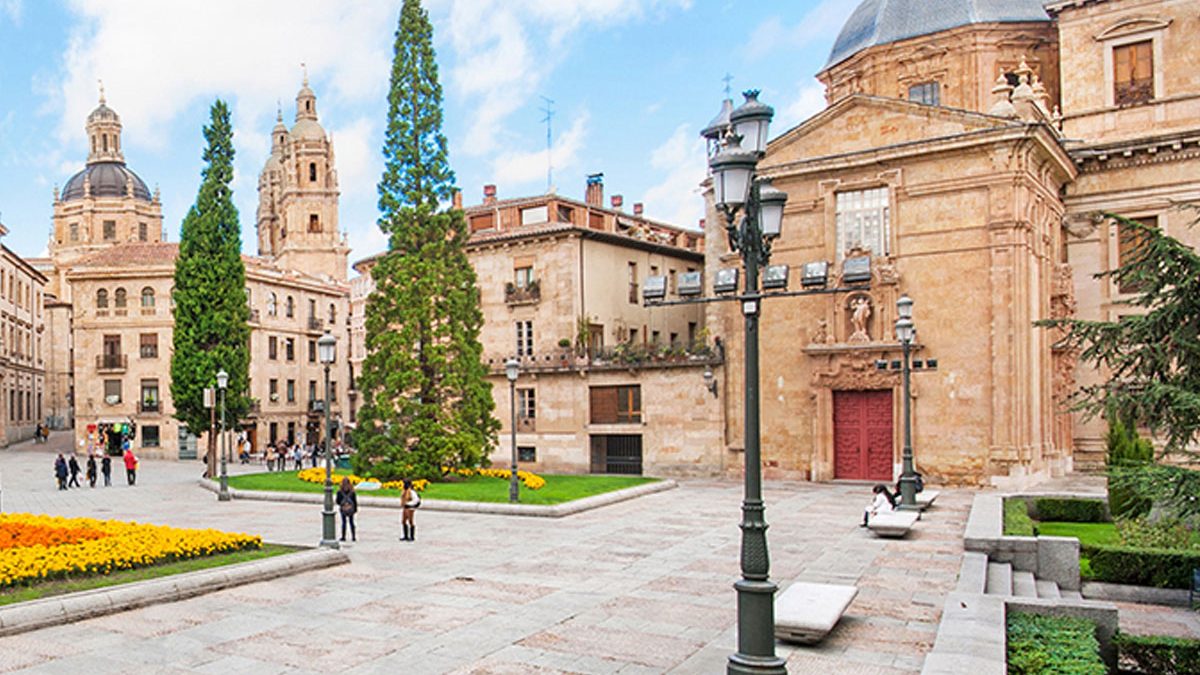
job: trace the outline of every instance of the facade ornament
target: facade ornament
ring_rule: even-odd
[[[817,320],[817,327],[810,340],[810,343],[815,344],[832,344],[833,341],[828,331],[828,321],[822,318]]]
[[[1009,83],[1006,76],[1002,73],[998,77],[995,85],[992,90],[994,102],[988,113],[996,116],[1010,118],[1018,117],[1017,112],[1010,99],[1013,88]]]
[[[852,297],[849,302],[850,320],[852,332],[848,339],[849,343],[867,343],[871,341],[868,331],[869,321],[872,314],[871,300],[869,296],[864,294],[859,294]]]

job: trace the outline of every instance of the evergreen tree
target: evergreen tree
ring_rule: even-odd
[[[468,233],[461,210],[440,208],[452,196],[454,176],[448,165],[446,140],[442,133],[442,97],[428,16],[418,0],[404,0],[396,33],[385,146],[385,170],[379,186],[381,215],[378,224],[389,239],[389,249],[371,270],[377,290],[369,297],[365,317],[367,354],[358,383],[365,397],[354,439],[358,450],[354,458],[356,471],[382,479],[438,477],[443,466],[476,466],[487,461],[488,450],[495,444],[499,423],[492,417],[493,404],[479,337],[482,321],[476,277],[464,251]]]
[[[216,373],[223,369],[229,374],[225,405],[227,426],[233,426],[248,410],[249,402],[244,394],[248,385],[249,347],[249,310],[245,293],[245,269],[241,255],[240,226],[230,187],[233,176],[233,145],[229,111],[225,102],[218,100],[211,107],[210,122],[203,131],[208,144],[203,154],[206,164],[197,198],[182,223],[180,245],[174,273],[174,323],[170,386],[177,419],[197,435],[210,427],[210,411],[204,406],[203,389],[216,386]],[[214,440],[210,435],[209,447],[210,467],[215,463]]]
[[[1079,351],[1081,361],[1092,365],[1108,375],[1104,382],[1084,387],[1074,394],[1074,408],[1094,416],[1109,412],[1128,426],[1142,425],[1166,441],[1168,451],[1184,451],[1200,437],[1200,254],[1156,228],[1118,216],[1106,215],[1120,226],[1132,253],[1119,267],[1096,275],[1121,287],[1137,289],[1136,295],[1123,304],[1139,310],[1113,322],[1066,319],[1038,322],[1043,326],[1065,330],[1062,346]]]

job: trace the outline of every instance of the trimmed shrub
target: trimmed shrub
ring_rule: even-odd
[[[1121,544],[1128,547],[1181,550],[1200,550],[1200,538],[1183,521],[1172,519],[1165,519],[1154,522],[1144,518],[1119,521],[1116,525],[1120,535]]]
[[[1108,520],[1104,502],[1099,500],[1077,499],[1039,498],[1034,501],[1034,509],[1040,521],[1069,522],[1107,522]]]
[[[1009,614],[1007,625],[1007,659],[1009,675],[1107,675],[1107,668],[1101,658],[1099,644],[1095,636],[1095,624],[1085,619],[1073,617],[1057,617],[1015,612]]]
[[[1004,499],[1004,512],[1003,535],[1008,536],[1036,536],[1034,524],[1029,515],[1027,502],[1023,499],[1017,498]]]
[[[1119,660],[1123,668],[1130,671],[1150,675],[1180,675],[1200,673],[1200,640],[1158,636],[1136,636],[1119,633],[1115,636],[1114,643],[1119,653]]]
[[[1090,561],[1091,579],[1103,582],[1165,588],[1190,589],[1193,569],[1200,567],[1200,551],[1186,551],[1163,549],[1147,549],[1122,546],[1088,545],[1081,547],[1081,555]]]
[[[1108,417],[1109,427],[1106,438],[1107,464],[1110,471],[1110,479],[1108,483],[1108,505],[1113,518],[1132,518],[1147,515],[1152,505],[1151,501],[1141,494],[1132,486],[1122,482],[1112,480],[1113,473],[1138,467],[1152,462],[1154,458],[1154,449],[1150,441],[1139,437],[1135,426],[1124,422],[1111,413]]]

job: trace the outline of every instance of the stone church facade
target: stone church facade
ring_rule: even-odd
[[[829,286],[850,288],[835,294],[766,300],[761,321],[763,452],[767,475],[823,480],[840,479],[892,480],[898,473],[903,424],[900,374],[889,366],[902,353],[893,331],[898,296],[905,293],[915,300],[916,361],[938,365],[913,372],[912,424],[917,466],[927,476],[952,483],[1013,485],[1102,462],[1104,422],[1077,418],[1063,404],[1074,387],[1104,376],[1055,346],[1056,336],[1032,323],[1065,315],[1109,320],[1136,310],[1119,303],[1130,295],[1094,275],[1117,265],[1128,249],[1103,211],[1138,218],[1194,244],[1193,215],[1173,208],[1174,202],[1200,200],[1200,50],[1189,37],[1200,30],[1200,2],[1161,0],[993,1],[938,3],[867,0],[851,15],[818,79],[827,87],[827,108],[772,140],[759,170],[790,197],[771,263],[791,266],[795,280],[806,263],[829,262]],[[726,368],[727,466],[735,466],[742,447],[742,369]],[[724,337],[732,365],[742,362],[742,321],[736,307],[713,302],[706,319],[712,333]],[[710,206],[706,259],[707,279],[721,268],[740,266]],[[844,262],[851,258],[870,258],[869,281],[843,284]]]

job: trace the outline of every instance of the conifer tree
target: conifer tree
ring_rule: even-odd
[[[354,457],[356,471],[384,479],[438,477],[443,466],[470,467],[486,462],[489,449],[495,444],[499,423],[492,417],[493,404],[479,337],[482,321],[476,277],[464,251],[468,233],[461,210],[440,207],[452,197],[454,176],[449,167],[446,140],[442,133],[442,96],[428,15],[418,0],[404,0],[395,37],[384,154],[385,170],[379,185],[380,229],[388,236],[389,248],[371,271],[377,290],[369,297],[365,315],[367,355],[358,384],[365,397],[354,439],[358,451]]]
[[[179,250],[174,273],[174,323],[170,386],[176,418],[197,435],[210,427],[210,411],[204,406],[203,389],[216,386],[216,373],[223,369],[230,375],[225,402],[227,425],[231,427],[247,412],[249,402],[244,394],[248,385],[249,349],[249,310],[245,293],[245,270],[241,252],[239,216],[232,200],[233,158],[232,131],[228,106],[219,98],[212,106],[209,125],[203,129],[207,145],[202,157],[206,163],[197,198],[182,223]],[[210,468],[214,463],[214,438],[209,436]]]

